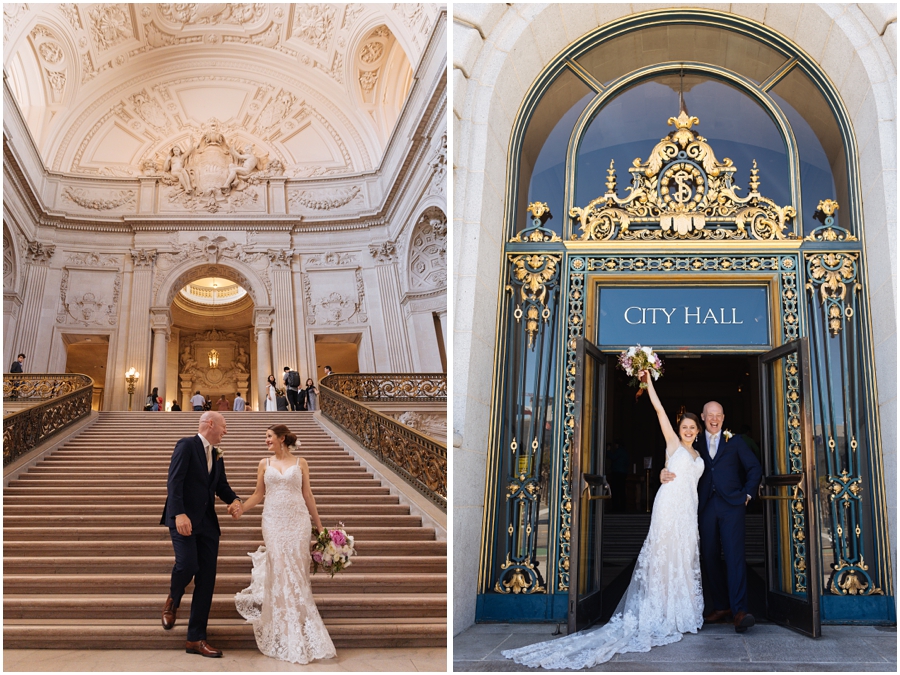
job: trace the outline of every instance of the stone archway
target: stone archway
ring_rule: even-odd
[[[454,112],[458,120],[454,156],[455,196],[461,207],[454,212],[456,239],[455,263],[454,390],[459,393],[454,404],[454,465],[460,488],[454,496],[455,526],[465,531],[481,531],[484,508],[483,480],[488,458],[484,439],[490,438],[490,412],[497,315],[497,285],[500,279],[509,143],[521,102],[544,66],[568,45],[599,26],[632,14],[631,4],[540,4],[454,6]],[[895,98],[896,64],[889,53],[896,50],[896,10],[892,5],[774,4],[733,5],[733,14],[757,21],[799,45],[811,56],[834,83],[847,108],[856,139],[862,184],[862,204],[869,278],[885,280],[870,287],[871,306],[887,308],[873,316],[876,367],[887,373],[895,370],[897,346],[894,285],[898,262],[885,253],[896,248],[896,107]],[[471,590],[456,597],[454,634],[474,623],[480,540],[462,543],[454,570],[455,587]],[[879,383],[881,428],[896,429],[896,381],[884,378]],[[884,474],[896,475],[896,451],[885,446]],[[896,513],[896,492],[888,493],[888,512]],[[890,552],[896,569],[896,541]]]
[[[178,400],[183,409],[190,410],[189,397],[198,389],[216,399],[223,393],[230,402],[238,390],[250,403],[259,389],[256,375],[271,369],[271,321],[272,309],[268,304],[271,283],[267,276],[236,260],[198,264],[198,260],[188,260],[170,269],[158,285],[154,295],[155,303],[150,309],[153,338],[152,370],[155,386],[164,386],[166,401]],[[198,279],[211,277],[240,285],[247,293],[243,300],[227,306],[230,320],[218,319],[216,307],[201,307],[179,296],[179,291]],[[215,352],[219,360],[215,365],[209,360],[210,352]],[[241,316],[241,326],[231,325]]]

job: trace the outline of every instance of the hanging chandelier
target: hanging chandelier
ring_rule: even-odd
[[[218,367],[219,359],[219,355],[218,350],[212,349],[208,354],[210,368],[215,369]]]

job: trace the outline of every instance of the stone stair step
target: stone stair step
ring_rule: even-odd
[[[165,599],[153,594],[127,596],[106,594],[88,595],[69,595],[60,594],[52,596],[18,595],[5,595],[3,599],[4,619],[76,619],[91,615],[108,619],[138,620],[160,614]],[[446,617],[446,597],[439,593],[355,594],[327,594],[315,595],[316,606],[324,619],[370,617],[374,619],[417,617],[425,618]],[[234,605],[234,595],[214,594],[210,615],[210,619],[241,619]],[[191,594],[185,594],[177,615],[185,621],[190,612]]]
[[[4,541],[3,552],[5,556],[55,556],[62,555],[74,557],[93,556],[146,556],[169,555],[170,563],[174,561],[170,539],[167,535],[157,540],[71,541]],[[358,556],[439,556],[446,557],[447,549],[446,541],[432,540],[361,540],[356,537],[354,545]],[[253,539],[234,539],[230,537],[221,539],[219,549],[220,556],[244,555],[249,551],[255,551],[263,542],[261,533]]]
[[[127,573],[164,574],[171,573],[174,558],[172,554],[153,556],[41,556],[3,557],[4,573],[17,575],[38,574],[64,574],[74,568],[81,569],[84,574],[123,574]],[[357,553],[352,559],[352,563],[343,574],[379,573],[387,569],[396,574],[417,573],[438,574],[445,570],[445,561],[439,556],[364,556]],[[246,574],[249,583],[252,561],[248,555],[225,555],[219,554],[216,573]]]
[[[35,518],[43,518],[53,516],[69,516],[75,512],[84,517],[115,514],[121,517],[130,516],[141,516],[146,514],[146,505],[137,503],[131,504],[112,503],[106,504],[83,503],[73,508],[73,504],[14,504],[4,503],[4,516],[28,517],[33,523]],[[345,514],[362,515],[396,516],[409,514],[409,507],[401,504],[353,503],[333,503],[317,500],[318,511],[325,525],[325,519]],[[227,517],[227,505],[220,502],[215,506],[220,519]],[[256,507],[243,516],[241,520],[261,513]]]
[[[163,631],[158,620],[128,621],[116,620],[108,624],[84,625],[84,619],[75,619],[69,624],[60,622],[25,624],[4,624],[4,649],[48,648],[49,644],[65,645],[65,649],[172,649],[183,648],[187,631],[186,622],[168,631]],[[445,645],[447,640],[447,627],[444,618],[405,620],[394,619],[365,619],[334,619],[324,622],[337,649],[407,647]],[[257,649],[252,627],[241,619],[211,619],[208,628],[208,641],[219,649]]]
[[[116,539],[146,539],[170,542],[169,529],[159,525],[151,527],[74,527],[63,530],[55,527],[22,527],[16,528],[4,527],[4,543],[12,541],[60,539],[65,533],[65,540],[74,540],[89,541],[101,538],[109,540]],[[433,528],[417,527],[400,528],[392,527],[355,527],[353,534],[356,541],[375,540],[433,540],[435,535]],[[238,521],[228,532],[228,536],[243,539],[252,539],[260,535],[260,527],[241,526]]]
[[[59,593],[77,593],[92,594],[103,593],[114,587],[120,594],[145,593],[159,593],[165,599],[170,583],[170,572],[154,574],[108,574],[102,575],[82,574],[30,574],[26,575],[4,574],[4,593],[47,595]],[[312,576],[312,586],[315,593],[396,593],[400,592],[419,593],[446,593],[446,574],[411,573],[403,574],[365,572],[351,575],[349,571],[333,577],[320,573]],[[250,573],[218,573],[216,579],[216,590],[221,593],[236,593],[250,585]]]
[[[409,528],[421,525],[421,517],[412,515],[365,515],[341,514],[340,517],[349,533],[353,535],[352,529],[358,527],[371,527],[379,525],[383,527]],[[62,529],[79,528],[97,524],[99,516],[93,515],[71,514],[67,515],[42,515],[39,522],[42,527],[53,527]],[[159,514],[141,515],[102,515],[103,526],[118,527],[142,527],[158,525],[161,514],[161,507]],[[232,518],[220,518],[220,526],[223,531],[235,528],[260,527],[262,514],[257,510],[236,520]],[[4,527],[23,528],[35,523],[35,518],[30,516],[4,515]]]
[[[33,495],[29,492],[12,495],[5,495],[3,499],[4,509],[15,507],[36,505],[41,506],[68,506],[77,505],[87,507],[106,507],[110,505],[125,507],[133,505],[142,508],[147,508],[144,500],[127,501],[122,498],[126,495],[98,494],[70,494]],[[317,506],[330,505],[342,505],[353,506],[359,504],[359,501],[348,505],[348,497],[343,494],[328,494],[322,495],[316,494]],[[385,494],[367,494],[363,505],[399,505],[399,499],[397,495]],[[220,502],[216,506],[218,512],[221,506],[221,513],[225,513],[227,506]]]

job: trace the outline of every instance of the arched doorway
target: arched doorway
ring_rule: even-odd
[[[503,184],[502,169],[506,169],[505,218],[486,190],[477,196],[482,223],[503,223],[503,228],[482,225],[477,248],[480,260],[484,230],[503,241],[502,268],[460,260],[461,297],[474,297],[470,335],[486,335],[495,352],[493,377],[477,378],[475,366],[461,385],[473,400],[487,401],[484,379],[493,382],[489,415],[470,401],[462,415],[473,449],[489,436],[479,590],[473,613],[483,620],[555,620],[566,613],[578,554],[572,543],[580,533],[572,518],[582,490],[574,447],[579,440],[576,386],[579,340],[598,340],[598,317],[607,287],[682,284],[701,276],[725,287],[734,284],[746,254],[745,280],[758,270],[755,256],[767,253],[782,286],[771,287],[773,328],[767,345],[776,348],[802,336],[813,342],[813,392],[827,404],[814,409],[814,453],[821,469],[802,507],[821,515],[817,539],[826,542],[817,561],[793,532],[784,539],[791,593],[803,596],[818,573],[824,618],[839,622],[867,603],[871,621],[892,621],[893,604],[880,426],[875,388],[869,288],[856,140],[845,104],[816,63],[784,37],[756,23],[727,13],[682,9],[646,12],[610,22],[565,47],[547,64],[532,69],[521,96],[493,99],[513,120],[507,163],[494,160],[494,138],[488,139],[485,170],[494,186]],[[760,158],[770,150],[786,155],[785,171],[741,161],[741,196],[758,190],[795,211],[782,245],[757,244],[754,236],[717,249],[719,260],[709,268],[717,244],[698,229],[681,231],[685,220],[631,212],[623,205],[641,189],[638,174],[657,142],[669,132],[664,117],[678,118],[678,107],[652,106],[648,101],[675,97],[694,86],[696,95],[728,86],[748,94],[735,134],[758,128],[748,120],[755,105],[781,134],[780,146],[762,143],[751,151]],[[620,162],[614,146],[635,141],[613,126],[591,139],[591,127],[632,92],[639,100],[620,121],[653,123],[649,145]],[[501,284],[498,311],[482,311],[489,302],[475,297],[488,276]],[[844,269],[846,288],[838,303],[821,284]],[[714,126],[721,115],[689,105],[690,113]],[[471,339],[471,363],[484,364],[478,340]],[[862,526],[850,528],[840,522],[846,513],[858,513]],[[744,376],[754,369],[734,361],[728,367]],[[601,428],[614,417],[595,407]],[[836,497],[848,505],[835,518],[832,506]],[[655,218],[654,233],[641,226],[641,217]],[[852,483],[865,498],[842,496]],[[756,416],[751,403],[736,419]],[[497,316],[497,342],[487,329]],[[842,201],[839,220],[830,200]],[[728,96],[713,95],[716,105],[727,103]],[[579,441],[599,444],[603,442],[583,435]],[[744,349],[735,358],[746,359],[753,349]],[[716,157],[740,157],[729,149]],[[878,220],[864,224],[878,232]]]
[[[150,319],[153,336],[150,382],[146,382],[147,388],[157,387],[169,410],[176,399],[183,410],[191,410],[190,399],[199,389],[202,396],[209,396],[213,407],[222,395],[231,403],[238,392],[248,401],[248,409],[258,409],[259,394],[268,375],[273,373],[271,337],[274,309],[267,304],[267,286],[248,268],[244,270],[237,260],[229,264],[199,264],[189,261],[172,269],[156,291],[156,305],[150,308]]]
[[[217,409],[217,403],[223,398],[231,404],[237,394],[250,399],[252,375],[256,363],[252,355],[253,302],[246,290],[238,283],[219,277],[203,277],[186,284],[175,296],[171,304],[172,340],[168,352],[177,352],[177,360],[167,359],[167,370],[176,372],[178,385],[177,396],[167,400],[167,409],[176,398],[183,410],[191,410],[190,398],[198,391],[210,401],[212,409]]]

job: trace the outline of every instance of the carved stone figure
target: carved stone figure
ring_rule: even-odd
[[[228,166],[229,172],[224,185],[222,187],[223,192],[230,190],[234,182],[239,178],[246,178],[255,170],[260,160],[253,153],[252,145],[245,146],[243,155],[234,148],[230,148],[231,154],[235,161]]]
[[[245,374],[249,372],[249,356],[242,346],[238,348],[238,354],[234,358],[234,368],[241,373]]]
[[[190,347],[185,345],[184,351],[181,355],[180,359],[181,367],[181,374],[184,376],[188,376],[192,375],[197,371],[198,365],[196,361],[191,354]]]
[[[180,146],[174,146],[170,152],[164,167],[164,171],[169,173],[177,179],[186,193],[190,194],[193,190],[190,174],[186,164],[188,159],[197,146],[191,138],[191,143],[187,151],[182,151]]]

